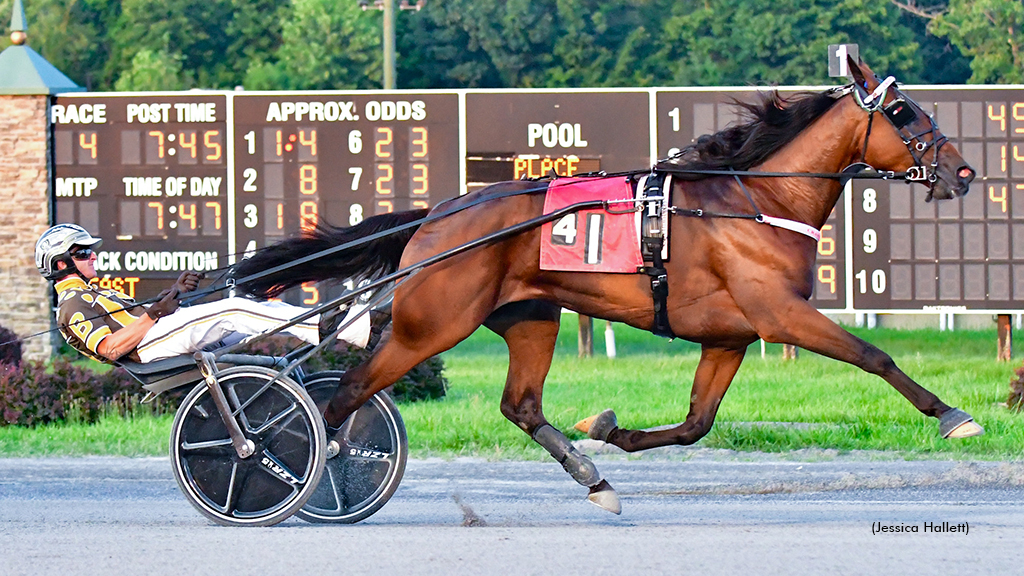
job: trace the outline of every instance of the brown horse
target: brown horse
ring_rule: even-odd
[[[924,414],[938,418],[943,436],[963,437],[983,433],[969,415],[946,404],[905,375],[887,354],[842,329],[809,304],[817,245],[809,236],[749,219],[686,216],[685,209],[700,209],[707,213],[752,214],[751,199],[763,214],[822,228],[843,189],[836,177],[742,177],[690,175],[690,180],[676,179],[672,191],[671,260],[665,263],[669,284],[667,311],[672,333],[703,345],[685,421],[669,429],[645,431],[619,427],[611,410],[580,423],[588,434],[631,452],[671,444],[691,445],[710,431],[720,404],[750,344],[757,340],[791,344],[859,367],[886,380]],[[344,376],[324,415],[329,426],[339,427],[356,408],[422,361],[456,345],[483,324],[503,337],[509,348],[509,368],[501,406],[502,413],[550,452],[581,485],[590,488],[590,500],[613,512],[621,510],[614,490],[601,478],[593,463],[547,422],[542,411],[542,391],[555,346],[561,308],[649,330],[654,324],[651,281],[647,275],[556,272],[539,269],[539,228],[471,250],[429,266],[405,280],[394,293],[392,334],[375,350],[371,358]],[[925,113],[889,82],[881,83],[866,67],[850,61],[854,86],[782,99],[773,93],[748,108],[750,122],[701,139],[667,167],[671,169],[728,169],[770,172],[836,173],[859,161],[881,170],[904,171],[917,167],[930,179],[929,195],[942,200],[966,194],[974,172]],[[435,212],[446,212],[486,197],[501,196],[409,230],[376,240],[363,249],[343,252],[244,287],[250,293],[267,297],[304,281],[386,273],[542,214],[542,194],[507,195],[538,186],[535,182],[500,183],[438,206]],[[427,215],[425,210],[373,217],[351,228],[322,230],[311,238],[296,238],[266,249],[238,266],[239,277]]]

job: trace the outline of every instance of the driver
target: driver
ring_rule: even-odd
[[[108,363],[122,359],[145,363],[194,352],[216,343],[232,344],[249,335],[258,334],[287,322],[306,310],[280,302],[261,302],[234,297],[179,309],[179,299],[182,294],[195,290],[202,274],[184,271],[172,287],[160,293],[158,301],[147,308],[138,305],[128,296],[115,290],[101,288],[89,282],[96,278],[95,264],[97,257],[94,251],[103,240],[93,237],[82,227],[72,224],[57,224],[42,234],[35,246],[35,262],[40,273],[53,283],[58,295],[57,323],[62,336],[76,350],[96,360]],[[357,347],[367,347],[371,338],[371,316],[355,308],[344,315],[342,309],[311,318],[282,331],[311,344],[318,344],[353,314],[361,314],[354,323],[339,334],[338,338]],[[372,333],[379,336],[379,326]]]

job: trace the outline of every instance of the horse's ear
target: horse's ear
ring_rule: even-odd
[[[855,60],[851,55],[847,54],[847,63],[848,69],[855,83],[865,89],[869,88],[868,87],[866,76],[861,67],[859,60]]]

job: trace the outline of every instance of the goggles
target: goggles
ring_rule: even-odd
[[[70,253],[71,259],[82,261],[89,260],[95,252],[90,248],[83,248],[74,251]]]

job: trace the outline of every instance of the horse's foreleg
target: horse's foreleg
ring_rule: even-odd
[[[967,413],[947,405],[934,394],[921,386],[899,369],[891,357],[883,351],[851,334],[820,313],[804,300],[795,299],[786,306],[773,307],[770,311],[761,305],[759,314],[748,315],[758,332],[766,341],[791,344],[831,358],[852,364],[867,372],[880,376],[914,405],[924,415],[940,418],[940,431],[943,437],[964,437],[982,434],[983,430]]]
[[[591,419],[586,420],[577,425],[591,437],[610,443],[630,452],[673,444],[688,445],[695,443],[709,432],[713,424],[718,408],[740,365],[745,353],[745,347],[736,349],[713,348],[705,346],[695,374],[691,395],[689,412],[684,422],[670,429],[651,431],[634,430],[618,428],[613,411],[607,411]]]
[[[603,480],[590,458],[578,451],[564,435],[547,421],[542,412],[543,384],[549,370],[559,328],[560,307],[543,301],[527,301],[509,304],[495,311],[485,322],[485,326],[502,336],[509,348],[509,368],[501,405],[502,414],[548,451],[579,484],[591,490],[588,499],[603,508],[617,514],[621,512],[619,499],[609,484]]]

